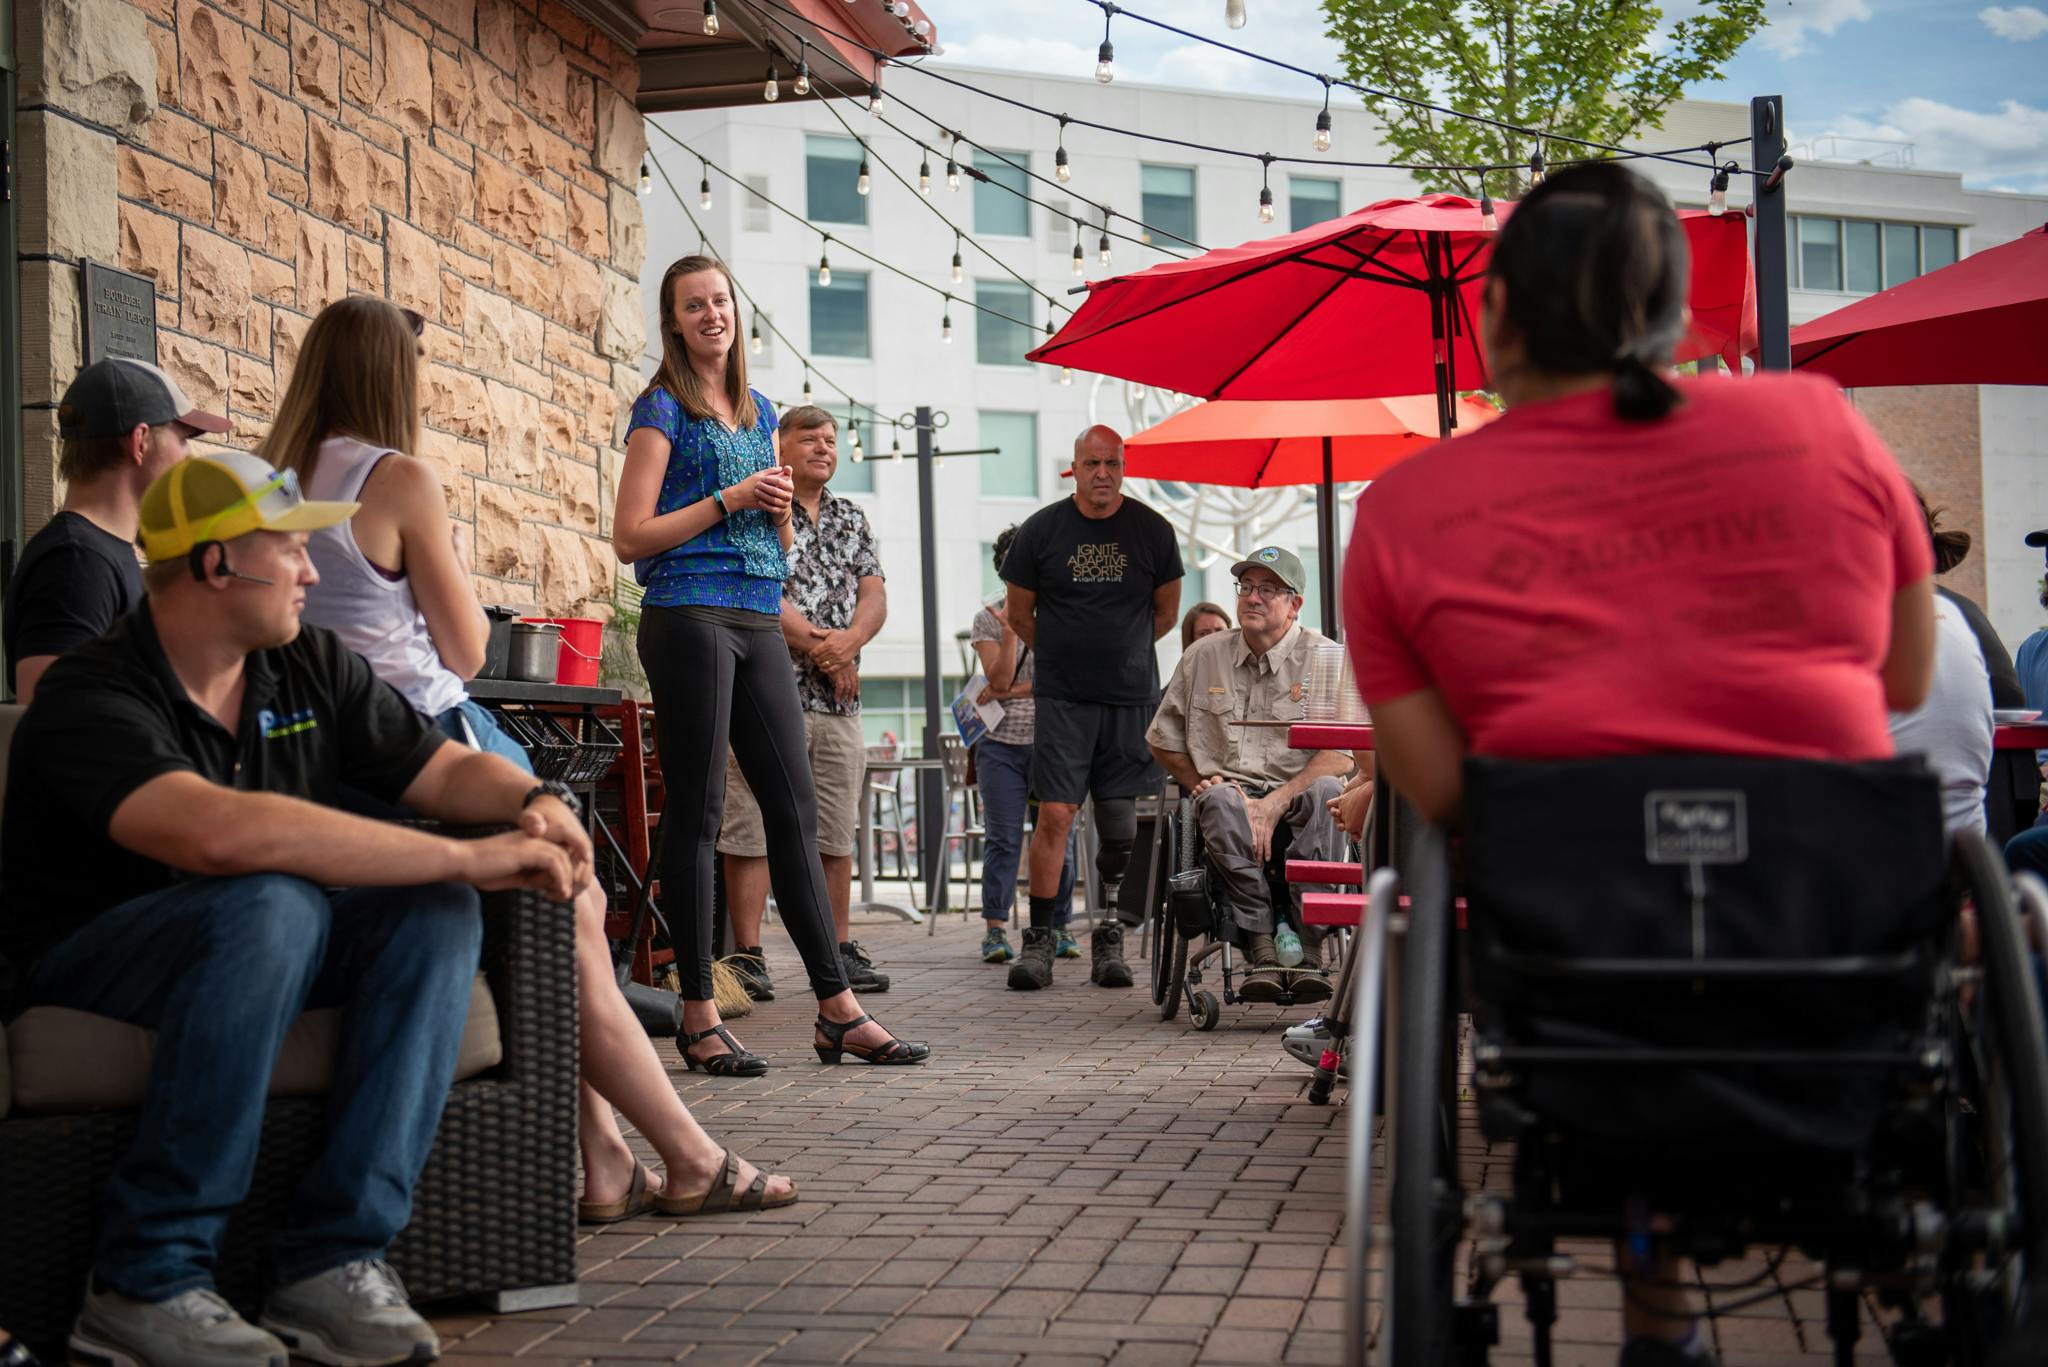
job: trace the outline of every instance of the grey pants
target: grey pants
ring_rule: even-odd
[[[1272,934],[1276,928],[1275,913],[1262,864],[1254,857],[1251,826],[1244,795],[1236,788],[1224,783],[1208,790],[1195,799],[1196,820],[1209,857],[1221,875],[1239,929],[1250,934]],[[1343,779],[1327,776],[1317,779],[1294,797],[1282,819],[1294,832],[1289,856],[1302,859],[1332,860],[1344,857],[1345,837],[1326,804],[1343,791]]]

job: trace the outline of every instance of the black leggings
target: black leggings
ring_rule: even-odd
[[[817,847],[816,801],[801,711],[787,647],[780,631],[726,627],[673,608],[646,607],[639,627],[638,650],[656,709],[657,742],[667,791],[661,879],[668,895],[682,997],[699,1002],[712,999],[714,844],[722,821],[728,745],[760,808],[768,850],[771,885],[782,920],[805,964],[812,989],[820,1000],[848,990]]]

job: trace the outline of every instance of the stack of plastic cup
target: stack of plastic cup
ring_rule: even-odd
[[[1344,646],[1340,642],[1324,641],[1316,644],[1312,655],[1305,712],[1307,721],[1330,722],[1338,719],[1343,682],[1348,677],[1349,667]]]

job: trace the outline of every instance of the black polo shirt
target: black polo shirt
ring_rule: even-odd
[[[16,731],[9,758],[4,817],[0,821],[0,952],[20,968],[108,907],[166,888],[191,875],[130,852],[110,839],[110,821],[119,805],[147,782],[170,772],[191,771],[216,784],[335,805],[341,783],[394,803],[446,737],[329,631],[308,625],[284,647],[251,653],[239,723],[233,735],[190,699],[163,654],[147,601],[107,634],[53,663]]]

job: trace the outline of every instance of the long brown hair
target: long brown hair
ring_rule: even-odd
[[[663,354],[655,376],[643,394],[665,388],[693,419],[716,417],[706,399],[703,386],[692,367],[674,315],[674,282],[682,276],[714,269],[725,278],[729,292],[735,296],[733,333],[725,359],[725,395],[738,428],[752,428],[761,418],[747,381],[745,340],[738,327],[738,304],[730,270],[720,261],[702,254],[683,257],[667,268],[661,280],[658,304],[658,318]]]
[[[313,321],[300,347],[289,384],[257,453],[277,470],[296,470],[301,480],[310,483],[314,475],[320,444],[331,435],[346,434],[371,445],[418,454],[421,418],[418,384],[419,316],[375,297],[352,296],[328,305]]]
[[[1936,575],[1946,574],[1962,563],[1969,553],[1973,540],[1969,532],[1953,529],[1941,529],[1940,522],[1947,509],[1931,506],[1924,491],[1914,482],[1913,487],[1932,545]]]

